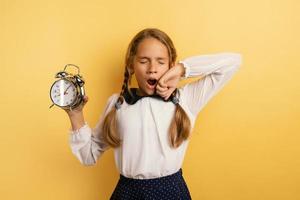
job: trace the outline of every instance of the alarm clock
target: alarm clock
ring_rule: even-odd
[[[79,67],[73,64],[67,64],[64,69],[64,70],[57,73],[56,72],[55,78],[58,78],[57,79],[52,85],[50,89],[50,98],[53,103],[49,108],[50,108],[55,105],[63,109],[67,110],[67,109],[71,110],[75,108],[83,102],[83,98],[85,94],[84,85],[85,82],[82,76],[79,74]],[[75,67],[76,67],[78,71],[78,73],[77,74],[73,74],[66,71],[66,68],[70,66]]]

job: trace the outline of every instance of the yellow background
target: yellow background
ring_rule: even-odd
[[[81,73],[86,80],[86,90],[90,100],[85,108],[85,117],[91,126],[95,125],[108,97],[115,92],[119,92],[123,81],[124,64],[124,56],[128,43],[137,32],[146,27],[157,27],[169,34],[175,44],[179,55],[178,60],[193,55],[227,51],[238,52],[243,55],[243,63],[239,71],[229,83],[207,105],[200,114],[183,164],[183,173],[193,198],[198,200],[293,200],[300,199],[300,103],[300,66],[299,62],[300,42],[300,3],[296,0],[254,0],[250,1],[232,0],[196,0],[188,1],[160,0],[142,1],[138,0],[124,1],[68,1],[50,0],[46,1],[30,0],[26,1],[0,0],[0,59],[1,77],[0,82],[1,140],[0,199],[87,200],[102,200],[108,199],[116,185],[119,175],[115,166],[112,148],[103,155],[95,167],[83,167],[71,152],[68,142],[69,119],[63,111],[56,107],[50,108],[49,90],[56,72],[61,71],[66,63],[73,63],[81,66]]]

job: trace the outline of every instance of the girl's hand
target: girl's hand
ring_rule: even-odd
[[[172,93],[176,88],[178,83],[184,72],[184,69],[183,64],[179,63],[177,63],[171,67],[158,81],[158,83],[156,87],[156,93],[162,97],[166,100],[170,97]]]
[[[80,105],[79,105],[75,108],[72,109],[72,111],[69,109],[67,109],[65,110],[68,115],[71,116],[77,115],[82,113],[83,108],[88,101],[88,96],[84,96],[83,99],[83,100]]]

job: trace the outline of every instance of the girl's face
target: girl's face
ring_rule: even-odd
[[[140,42],[138,46],[136,55],[134,57],[133,68],[137,82],[139,87],[138,91],[137,91],[139,95],[153,95],[156,89],[156,85],[158,81],[162,76],[162,75],[168,71],[169,67],[169,56],[168,51],[166,46],[158,40],[154,38],[146,38]]]

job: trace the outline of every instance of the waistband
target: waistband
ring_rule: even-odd
[[[124,175],[120,174],[120,180],[131,181],[141,182],[154,181],[163,181],[168,179],[172,179],[173,178],[182,176],[182,169],[181,167],[178,171],[172,174],[165,176],[155,178],[143,179],[138,179],[126,177]]]

